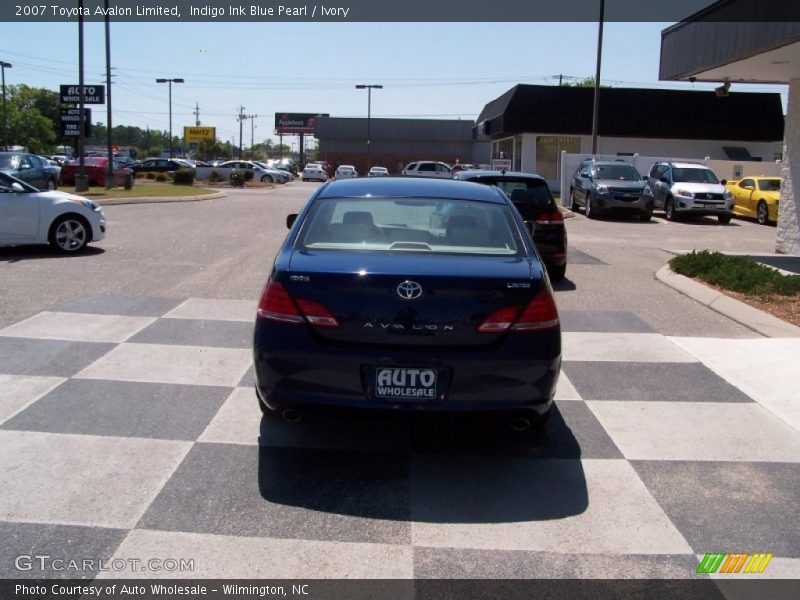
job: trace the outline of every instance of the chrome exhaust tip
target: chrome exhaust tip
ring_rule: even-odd
[[[520,432],[524,431],[530,428],[531,424],[530,420],[522,417],[518,417],[511,420],[509,424],[510,427],[513,431]]]
[[[281,415],[284,420],[288,422],[299,422],[302,418],[302,412],[297,409],[293,408],[287,408],[282,410]]]

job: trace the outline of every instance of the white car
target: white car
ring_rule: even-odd
[[[373,166],[368,173],[368,177],[372,177],[389,176],[388,168],[377,166]]]
[[[307,164],[301,173],[302,181],[318,181],[325,182],[328,177],[327,173],[320,164]]]
[[[251,161],[260,167],[276,181],[280,183],[286,183],[294,181],[294,176],[287,171],[285,171],[261,161]]]
[[[261,166],[254,161],[235,160],[222,163],[218,167],[245,170],[254,170],[253,181],[285,183],[288,181],[288,176],[284,173],[266,166]]]
[[[450,166],[442,162],[432,161],[417,161],[408,164],[401,173],[406,176],[441,178],[449,179],[452,178],[452,170]]]
[[[358,173],[353,165],[340,165],[335,172],[335,179],[356,178],[358,177]]]
[[[0,246],[9,246],[39,244],[49,244],[59,252],[71,254],[81,251],[89,242],[103,240],[106,232],[106,219],[101,207],[89,199],[69,193],[57,191],[40,191],[36,188],[4,173],[0,173]]]

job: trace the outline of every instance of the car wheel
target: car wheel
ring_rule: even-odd
[[[268,175],[264,175],[261,179],[261,182],[267,182],[272,183],[273,181],[272,177]]]
[[[650,222],[652,217],[652,212],[644,212],[640,214],[640,220],[644,222]]]
[[[57,187],[56,182],[54,179],[48,179],[46,186],[46,190],[51,191],[56,190]]]
[[[757,220],[759,224],[765,225],[769,225],[769,219],[768,206],[764,200],[759,200],[757,207]]]
[[[565,276],[566,268],[566,262],[562,265],[556,265],[548,266],[547,270],[551,281],[554,282],[559,282],[563,280]]]
[[[587,194],[585,201],[585,216],[590,219],[595,219],[598,217],[597,212],[593,205],[592,199],[590,194]]]
[[[309,181],[305,178],[302,178],[303,183],[304,182],[305,182]]]
[[[665,207],[664,209],[666,217],[668,221],[676,221],[676,215],[674,207],[674,202],[672,198],[667,198],[665,201]]]
[[[729,214],[721,214],[719,215],[718,216],[718,220],[720,224],[726,224],[730,223],[731,219],[731,215]]]
[[[84,249],[91,237],[89,224],[82,217],[75,215],[65,215],[58,218],[50,228],[50,232],[48,237],[50,245],[60,252],[67,253],[76,253]]]
[[[573,212],[577,212],[579,208],[578,202],[577,201],[575,197],[575,194],[574,189],[570,188],[570,207]]]

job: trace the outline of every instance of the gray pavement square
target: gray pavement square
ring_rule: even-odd
[[[80,297],[60,305],[53,309],[54,311],[92,314],[131,316],[161,317],[182,303],[182,299],[139,296],[133,296],[108,293],[110,294],[94,294]]]
[[[583,265],[605,265],[606,263],[599,259],[591,255],[577,249],[572,246],[568,246],[568,255],[567,260],[568,264]]]
[[[602,310],[561,310],[559,316],[563,331],[602,332],[654,333],[655,329],[632,312],[626,311]]]
[[[168,319],[159,319],[136,334],[127,341],[131,343],[143,343],[226,348],[252,348],[253,324],[235,321],[220,321],[189,319],[170,318]]]
[[[745,552],[770,552],[782,557],[800,558],[800,529],[796,525],[800,520],[800,483],[797,464],[778,463],[664,461],[632,461],[632,465],[654,497],[698,555],[713,551]]]
[[[83,342],[5,337],[0,336],[0,373],[11,374],[68,377],[72,376],[114,348],[117,344],[102,342]]]
[[[410,544],[408,470],[408,457],[389,454],[197,443],[139,522],[138,528],[245,536],[400,544]]]
[[[20,430],[105,436],[155,438],[193,441],[197,439],[225,401],[230,390],[221,387],[177,385],[118,381],[70,379],[3,424],[3,428]]]
[[[561,367],[581,397],[586,400],[620,400],[647,401],[744,403],[754,401],[737,388],[727,382],[701,363],[679,363],[576,361],[565,361]]]

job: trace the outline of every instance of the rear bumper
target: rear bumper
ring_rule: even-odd
[[[464,350],[329,345],[317,342],[305,328],[286,326],[260,321],[256,325],[254,352],[257,393],[273,409],[309,404],[389,410],[440,411],[478,411],[529,410],[542,414],[550,408],[561,367],[561,342],[559,329],[534,333],[513,333],[499,348]],[[372,394],[374,367],[419,367],[436,369],[439,374],[436,398],[426,401],[377,398]]]

